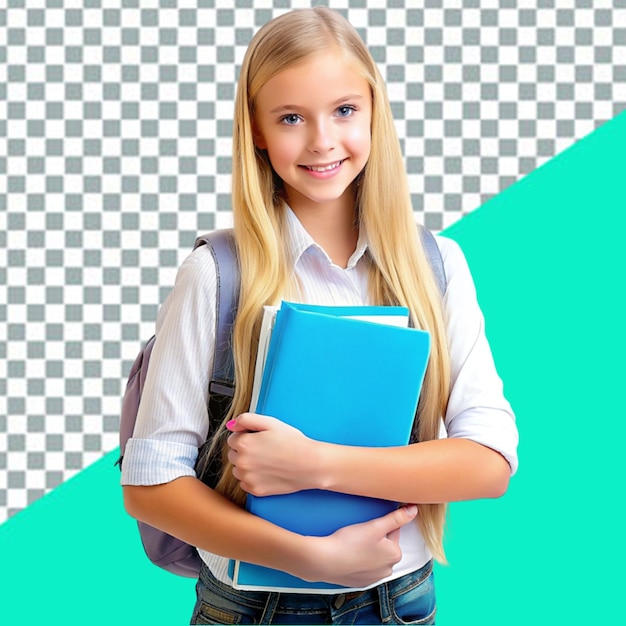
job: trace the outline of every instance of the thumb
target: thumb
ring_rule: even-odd
[[[274,419],[263,415],[252,413],[243,413],[236,418],[229,421],[226,425],[227,429],[232,432],[259,431],[268,430],[271,426]]]
[[[387,535],[402,527],[416,518],[418,509],[417,510],[417,505],[413,504],[400,507],[379,519],[384,534]]]

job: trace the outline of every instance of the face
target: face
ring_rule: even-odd
[[[372,103],[369,84],[343,56],[329,52],[293,66],[276,75],[261,88],[256,99],[255,123],[255,143],[257,147],[266,150],[273,168],[284,182],[288,203],[294,211],[327,209],[354,211],[353,181],[364,167],[370,154],[371,136],[370,128]]]

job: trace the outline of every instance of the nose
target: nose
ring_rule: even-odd
[[[312,126],[309,141],[309,151],[316,153],[324,153],[333,150],[335,145],[335,141],[331,122],[324,120],[317,120]]]

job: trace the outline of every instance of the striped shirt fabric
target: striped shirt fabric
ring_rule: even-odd
[[[195,476],[194,468],[199,448],[207,438],[209,426],[207,418],[208,386],[212,367],[215,321],[216,273],[212,255],[204,245],[191,253],[179,268],[174,287],[160,309],[156,324],[156,338],[133,436],[127,443],[122,471],[122,485],[150,485],[166,483],[182,476]],[[441,436],[467,438],[500,452],[510,464],[512,473],[516,472],[518,435],[512,410],[504,396],[502,382],[497,372],[485,334],[483,315],[479,307],[470,271],[460,247],[452,240],[439,236],[437,240],[443,259],[448,284],[443,302],[451,361],[451,391],[446,415],[441,427]],[[336,266],[304,228],[294,213],[287,207],[289,243],[302,302],[329,305],[369,305],[365,237],[361,236],[346,268]],[[403,556],[390,579],[416,570],[432,558],[415,523],[401,528],[400,540]],[[201,556],[219,580],[229,584],[226,558],[199,550]]]

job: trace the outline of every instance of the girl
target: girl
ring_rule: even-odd
[[[216,276],[211,254],[202,246],[182,264],[174,288],[160,311],[154,349],[134,435],[128,442],[123,467],[125,506],[131,515],[197,546],[203,561],[192,623],[433,623],[435,610],[432,560],[445,561],[442,540],[446,502],[502,496],[511,475],[516,469],[517,430],[492,360],[468,267],[458,246],[448,239],[439,240],[449,287],[442,300],[417,234],[402,157],[383,81],[374,62],[355,30],[338,14],[324,7],[290,12],[269,22],[253,37],[241,69],[236,102],[233,157],[233,211],[241,277],[240,302],[233,335],[236,391],[230,412],[217,431],[206,458],[222,453],[224,464],[219,482],[213,490],[196,477],[197,450],[207,438],[207,388],[213,355]],[[405,447],[368,449],[319,443],[271,417],[248,413],[262,307],[285,299],[331,305],[396,304],[408,306],[415,326],[431,331],[432,353],[422,392],[416,443]],[[245,493],[260,495],[287,493],[310,488],[320,488],[411,503],[380,519],[344,528],[327,537],[300,537],[245,512]],[[283,594],[234,591],[226,568],[230,557],[287,571],[306,580],[331,582],[364,590],[345,594]],[[443,423],[447,437],[438,437]]]

